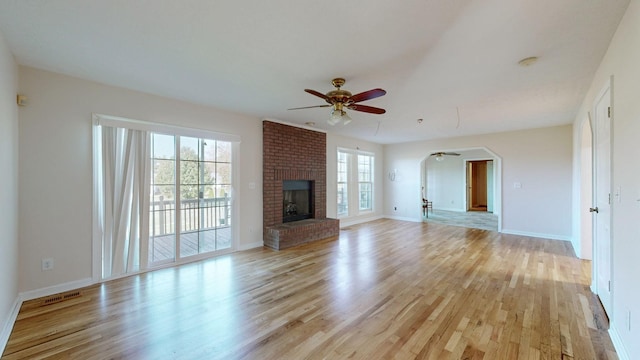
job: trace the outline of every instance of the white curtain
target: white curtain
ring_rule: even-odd
[[[150,151],[150,134],[146,131],[104,126],[100,129],[102,142],[101,153],[101,186],[99,205],[99,225],[102,238],[102,278],[114,277],[146,268],[148,263],[149,217]]]

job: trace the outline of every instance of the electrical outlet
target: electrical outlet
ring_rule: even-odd
[[[52,258],[44,258],[43,257],[41,267],[42,265],[42,271],[48,271],[53,269],[54,267],[54,259]]]

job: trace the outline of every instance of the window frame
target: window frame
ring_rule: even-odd
[[[374,182],[375,160],[375,156],[370,153],[358,152],[356,158],[357,156],[358,188],[358,213],[368,212],[372,212],[374,209]],[[368,189],[369,197],[368,201],[370,206],[363,208],[362,205],[362,185],[369,185],[369,191]],[[368,171],[363,172],[361,168],[361,158],[368,158]],[[369,180],[362,180],[361,175],[366,174]]]
[[[357,149],[351,149],[338,147],[336,154],[336,216],[339,218],[345,218],[363,215],[375,212],[376,208],[375,195],[375,160],[376,154],[372,152],[364,151]],[[369,158],[369,181],[360,181],[360,170],[359,159],[363,156]],[[361,192],[361,184],[367,184],[370,188],[369,208],[361,208],[360,204]],[[340,206],[338,199],[341,184],[346,187],[347,212],[340,212]],[[342,162],[340,158],[341,154],[345,154],[347,158],[346,163],[346,181],[340,181],[341,171],[340,167]]]
[[[349,170],[350,166],[349,165],[352,154],[349,152],[342,151],[338,148],[337,157],[336,191],[337,199],[336,198],[337,211],[336,213],[338,217],[344,217],[349,216],[349,193],[350,195],[349,186]],[[341,161],[341,155],[344,155],[344,161]],[[341,206],[345,210],[341,211]],[[345,168],[341,170],[341,166]]]

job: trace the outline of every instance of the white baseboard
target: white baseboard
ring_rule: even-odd
[[[0,332],[0,355],[4,353],[5,348],[9,338],[18,315],[20,309],[22,304],[22,300],[18,296],[14,302],[12,309],[2,328],[2,332]]]
[[[263,247],[263,242],[261,241],[259,242],[254,242],[246,244],[239,245],[237,250],[240,251],[247,250],[260,247]]]
[[[397,216],[385,215],[384,218],[386,218],[396,220],[414,222],[422,222],[422,219],[417,217],[403,217]]]
[[[31,300],[37,298],[51,295],[80,288],[95,284],[91,278],[86,278],[78,280],[39,289],[32,290],[20,293],[19,296],[22,301]]]
[[[379,216],[373,216],[361,218],[351,219],[340,219],[340,228],[342,228],[350,226],[364,223],[377,220],[384,218],[384,216],[377,215]]]
[[[627,351],[614,323],[610,323],[610,327],[608,332],[613,344],[619,359],[622,360],[629,360],[631,359]]]
[[[537,233],[520,231],[516,230],[502,229],[501,233],[507,234],[525,236],[531,237],[548,239],[555,240],[567,241],[571,242],[571,236],[566,236],[554,234]]]

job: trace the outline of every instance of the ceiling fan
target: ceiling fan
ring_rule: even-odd
[[[460,154],[459,153],[451,152],[435,152],[429,155],[431,156],[435,156],[436,161],[444,161],[444,156],[460,156]]]
[[[341,78],[334,78],[331,83],[337,88],[324,94],[311,89],[305,89],[304,91],[321,98],[325,100],[328,104],[293,108],[287,110],[293,110],[322,107],[332,107],[331,116],[327,122],[331,125],[335,125],[342,121],[345,126],[352,120],[345,111],[346,109],[375,114],[383,114],[387,111],[385,109],[357,104],[360,102],[373,99],[385,95],[386,91],[379,88],[373,89],[353,95],[351,92],[341,89],[345,83],[345,79]]]

